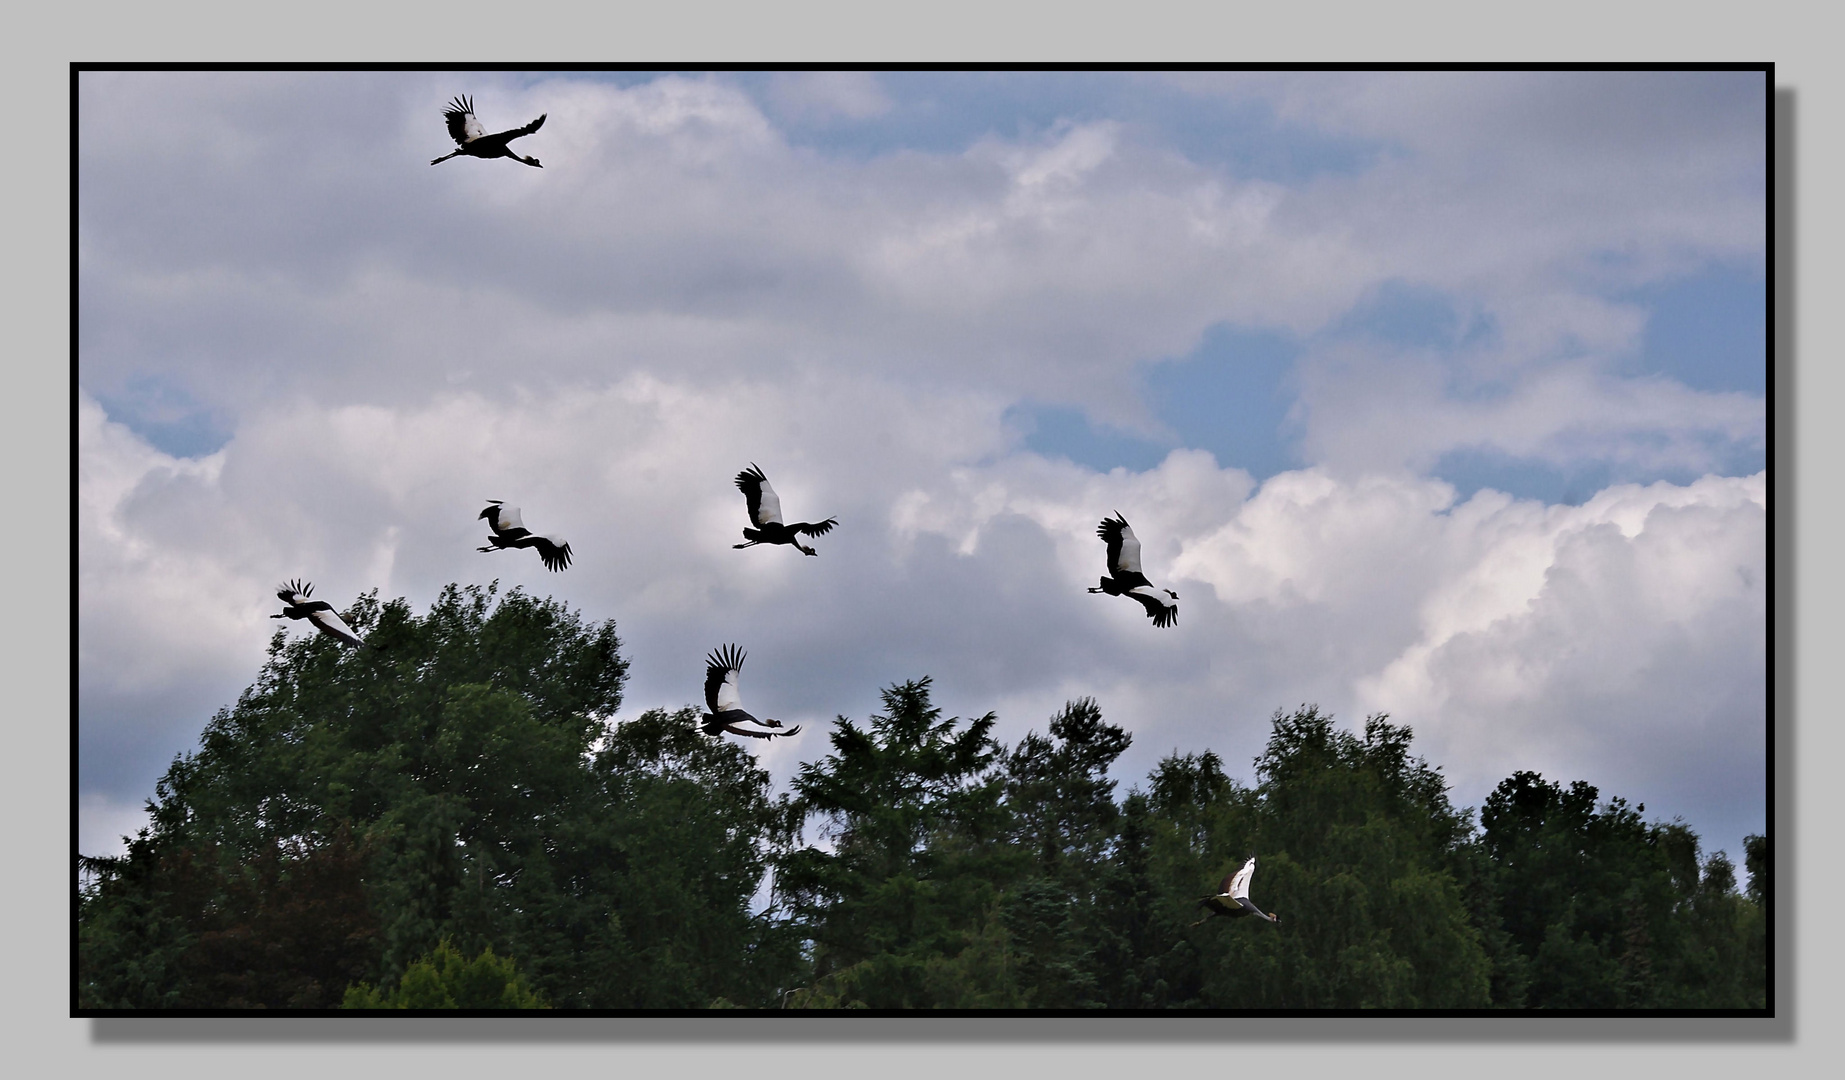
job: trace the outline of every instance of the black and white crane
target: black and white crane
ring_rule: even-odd
[[[1256,866],[1256,858],[1252,855],[1242,868],[1225,877],[1220,884],[1218,894],[1199,899],[1198,906],[1207,909],[1207,914],[1191,925],[1195,927],[1215,916],[1238,918],[1253,915],[1275,924],[1279,922],[1278,915],[1261,911],[1248,897],[1249,884]]]
[[[817,556],[817,550],[800,543],[798,535],[817,537],[828,533],[838,522],[832,517],[818,523],[800,522],[784,524],[779,499],[762,471],[752,462],[749,468],[736,475],[735,484],[746,497],[748,513],[753,526],[744,528],[742,532],[747,542],[732,547],[741,549],[761,543],[776,544],[791,544],[808,556]]]
[[[569,544],[559,537],[535,535],[523,525],[519,508],[505,505],[499,500],[488,500],[489,504],[477,517],[487,520],[492,531],[488,539],[489,546],[477,548],[481,553],[512,548],[533,548],[537,550],[546,568],[553,571],[560,571],[569,566],[572,554]]]
[[[1142,604],[1156,627],[1169,627],[1176,621],[1178,610],[1176,592],[1154,587],[1141,570],[1140,544],[1126,521],[1117,510],[1114,517],[1102,519],[1096,533],[1107,545],[1107,563],[1109,575],[1100,579],[1099,587],[1088,588],[1087,592],[1129,596]]]
[[[294,620],[307,619],[321,633],[348,645],[359,646],[364,644],[364,640],[351,630],[329,603],[312,599],[312,583],[304,584],[297,579],[278,587],[276,595],[286,604],[283,611],[270,617]]]
[[[799,725],[785,729],[781,721],[773,719],[759,720],[742,708],[738,688],[739,671],[746,654],[732,644],[712,652],[708,658],[705,685],[705,700],[711,712],[702,716],[702,730],[708,735],[718,735],[725,732],[756,738],[797,735],[801,729]]]
[[[534,133],[542,126],[548,114],[544,114],[524,126],[489,135],[475,116],[471,96],[457,96],[444,110],[448,132],[458,145],[458,150],[432,160],[432,165],[456,156],[473,156],[479,158],[508,157],[534,167],[542,167],[537,158],[521,155],[508,146],[511,140]]]

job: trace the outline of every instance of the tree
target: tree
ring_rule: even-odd
[[[1482,806],[1480,844],[1492,862],[1492,878],[1507,935],[1529,963],[1528,1007],[1561,1009],[1750,1008],[1765,1005],[1765,953],[1752,953],[1750,941],[1759,926],[1760,906],[1736,893],[1733,866],[1722,852],[1700,861],[1698,838],[1683,823],[1648,824],[1620,797],[1600,803],[1597,788],[1578,780],[1565,787],[1523,770],[1502,781]]]
[[[1332,718],[1310,705],[1289,713],[1275,712],[1270,740],[1256,763],[1259,785],[1247,794],[1225,788],[1208,820],[1211,874],[1193,880],[1193,889],[1207,888],[1252,852],[1260,857],[1257,890],[1282,923],[1214,920],[1191,931],[1204,973],[1200,1003],[1220,1007],[1343,1008],[1467,1008],[1487,1005],[1490,967],[1477,930],[1471,925],[1455,873],[1470,832],[1469,817],[1450,803],[1439,771],[1409,754],[1411,731],[1377,715],[1367,719],[1362,737],[1332,727]]]
[[[722,993],[747,1004],[766,1004],[798,953],[748,908],[782,828],[763,773],[743,750],[703,737],[689,711],[612,725],[626,671],[613,622],[592,624],[553,600],[451,585],[420,619],[403,602],[364,597],[345,617],[374,647],[347,650],[326,639],[275,637],[258,681],[206,727],[198,752],[178,758],[157,785],[148,827],[121,860],[95,860],[79,909],[79,1005],[86,1008],[329,1007],[351,981],[392,984],[442,939],[467,956],[487,948],[518,957],[534,989],[558,1006],[701,1007]],[[284,973],[278,981],[248,977],[266,969]]]
[[[869,1008],[1008,1007],[1023,1003],[1009,979],[1008,946],[998,921],[999,884],[1012,875],[1018,858],[1007,845],[1001,779],[989,772],[1003,750],[989,735],[996,718],[991,713],[963,724],[960,718],[943,719],[930,700],[928,678],[892,686],[883,692],[884,709],[862,729],[841,715],[829,739],[834,752],[799,769],[789,810],[793,822],[819,816],[832,852],[810,846],[791,852],[779,862],[777,887],[802,935],[811,942],[815,984],[792,1001],[796,1005]]]
[[[445,937],[430,953],[410,963],[397,985],[384,993],[364,982],[346,989],[341,1008],[372,1010],[524,1010],[549,1008],[517,972],[513,959],[496,957],[490,945],[471,961],[462,956]]]

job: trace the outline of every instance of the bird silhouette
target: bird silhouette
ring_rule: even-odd
[[[477,548],[481,553],[512,548],[533,548],[537,550],[546,568],[553,571],[560,571],[569,566],[572,554],[569,544],[559,537],[535,535],[523,525],[519,508],[505,505],[499,500],[488,500],[489,504],[477,517],[487,520],[492,531],[488,539],[489,546]]]
[[[1190,925],[1194,927],[1216,916],[1238,918],[1253,915],[1275,924],[1279,923],[1278,915],[1263,912],[1248,898],[1248,888],[1256,866],[1256,858],[1252,855],[1242,868],[1225,877],[1220,884],[1219,893],[1199,899],[1198,906],[1207,909],[1207,914]]]
[[[459,147],[455,151],[432,160],[431,165],[462,155],[483,158],[507,157],[534,167],[542,167],[537,158],[521,155],[510,148],[510,141],[536,132],[543,124],[548,114],[544,114],[524,126],[488,135],[475,116],[471,96],[457,96],[444,111],[448,131]]]
[[[312,583],[304,584],[297,579],[278,587],[276,595],[286,604],[284,610],[270,618],[306,619],[321,633],[348,645],[359,646],[365,643],[342,619],[328,602],[312,599]]]
[[[717,735],[727,731],[734,734],[757,738],[789,737],[799,733],[801,726],[785,729],[781,721],[773,719],[759,720],[742,708],[738,687],[739,672],[746,654],[732,644],[712,652],[708,658],[705,685],[705,700],[711,712],[702,717],[702,730],[708,735]]]
[[[1174,591],[1154,587],[1141,570],[1140,544],[1126,521],[1117,510],[1114,517],[1104,519],[1098,524],[1097,535],[1106,542],[1109,575],[1100,579],[1099,587],[1088,588],[1088,592],[1127,596],[1141,603],[1156,627],[1166,628],[1176,622],[1178,596]]]
[[[817,556],[817,550],[800,543],[798,535],[816,537],[828,533],[838,522],[832,517],[818,523],[800,522],[784,525],[779,498],[759,467],[752,462],[749,468],[736,475],[735,484],[746,497],[748,513],[753,526],[744,528],[742,532],[747,542],[732,547],[741,549],[761,543],[776,544],[791,544],[808,556]]]

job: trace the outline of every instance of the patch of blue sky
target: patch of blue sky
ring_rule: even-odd
[[[1245,330],[1220,323],[1207,331],[1196,349],[1184,356],[1147,365],[1142,370],[1142,399],[1176,438],[1156,440],[1093,423],[1079,408],[1028,403],[1012,407],[1006,420],[1025,431],[1024,447],[1046,456],[1059,456],[1104,473],[1118,466],[1140,472],[1157,466],[1174,447],[1209,450],[1221,466],[1242,468],[1260,480],[1299,465],[1289,445],[1288,414],[1295,396],[1291,378],[1300,347],[1290,339],[1274,332]]]
[[[1002,418],[1006,426],[1023,432],[1025,448],[1046,457],[1067,459],[1076,464],[1104,473],[1120,467],[1138,473],[1156,467],[1172,449],[1172,444],[1154,440],[1092,422],[1080,408],[1024,401],[1009,407]]]
[[[1664,375],[1700,391],[1738,391],[1765,396],[1767,384],[1767,293],[1765,276],[1757,269],[1715,264],[1690,275],[1630,292],[1619,298],[1643,304],[1649,312],[1640,352],[1630,360],[1623,373]]]
[[[1446,452],[1429,472],[1455,486],[1458,500],[1462,502],[1486,487],[1525,499],[1537,499],[1549,504],[1580,505],[1610,485],[1627,483],[1648,484],[1661,481],[1682,485],[1691,483],[1707,473],[1731,476],[1752,475],[1765,467],[1765,452],[1759,448],[1711,444],[1713,463],[1711,468],[1641,466],[1605,459],[1589,459],[1563,464],[1510,455],[1492,449],[1468,448]]]
[[[1143,366],[1142,399],[1173,437],[1154,439],[1098,425],[1076,408],[1028,403],[1015,407],[1008,419],[1025,430],[1025,448],[1104,471],[1121,466],[1138,472],[1156,466],[1175,446],[1209,450],[1222,466],[1246,469],[1259,481],[1304,464],[1293,445],[1289,414],[1298,393],[1293,374],[1304,343],[1279,333],[1222,325],[1212,326],[1192,353]],[[1644,345],[1620,374],[1669,376],[1699,390],[1762,392],[1765,386],[1766,297],[1761,276],[1719,267],[1634,295],[1651,310]],[[1704,449],[1705,468],[1644,466],[1606,457],[1563,463],[1475,448],[1452,450],[1439,458],[1430,473],[1456,485],[1463,499],[1486,487],[1521,497],[1575,505],[1612,483],[1691,482],[1706,471],[1747,476],[1765,467],[1765,447],[1709,436]],[[1356,337],[1399,348],[1442,352],[1475,347],[1498,332],[1491,320],[1474,315],[1439,290],[1393,281],[1372,291],[1322,335],[1331,339]],[[1510,391],[1506,384],[1457,385],[1447,391],[1458,398],[1477,400]]]
[[[1293,451],[1288,416],[1298,392],[1292,377],[1301,347],[1293,338],[1273,331],[1252,331],[1220,323],[1206,331],[1198,347],[1186,356],[1147,366],[1143,377],[1145,399],[1159,420],[1177,433],[1181,446],[1210,451],[1221,466],[1242,468],[1259,481],[1302,464]]]
[[[1498,330],[1490,318],[1466,314],[1450,295],[1433,288],[1399,280],[1389,280],[1375,287],[1324,333],[1328,338],[1357,337],[1405,349],[1434,349],[1474,347],[1486,343]]]
[[[203,405],[183,386],[160,376],[138,375],[129,378],[117,389],[100,389],[86,387],[111,420],[122,424],[156,449],[175,457],[203,457],[220,450],[233,435],[229,418],[220,411]]]
[[[1688,275],[1617,294],[1612,298],[1642,305],[1649,312],[1640,348],[1617,364],[1618,375],[1668,377],[1694,390],[1765,395],[1768,365],[1766,279],[1758,269],[1714,263]],[[1766,467],[1766,447],[1749,441],[1733,442],[1712,435],[1706,441],[1707,468],[1649,468],[1607,460],[1589,460],[1563,465],[1478,449],[1453,450],[1438,460],[1431,473],[1454,484],[1463,499],[1485,486],[1517,496],[1576,505],[1612,483],[1691,482],[1707,471],[1730,476],[1752,475]]]

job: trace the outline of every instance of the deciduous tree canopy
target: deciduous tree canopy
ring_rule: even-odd
[[[996,716],[943,718],[926,677],[887,687],[877,716],[835,721],[826,752],[801,767],[788,794],[772,798],[770,777],[740,745],[701,733],[696,709],[652,710],[616,724],[626,669],[613,623],[592,624],[550,599],[451,585],[424,617],[367,595],[345,616],[373,647],[277,634],[260,677],[157,784],[148,826],[119,858],[81,860],[76,1001],[82,1010],[407,1008],[1278,1009],[1741,1009],[1765,1007],[1769,841],[1749,838],[1743,891],[1725,854],[1706,856],[1683,823],[1649,824],[1622,799],[1521,771],[1501,783],[1478,812],[1453,806],[1439,771],[1412,752],[1412,731],[1380,715],[1349,731],[1313,706],[1278,712],[1248,787],[1208,751],[1171,754],[1123,794],[1109,774],[1132,738],[1084,697],[1008,748],[992,737]],[[1253,854],[1260,859],[1251,894],[1282,921],[1201,919],[1195,903]]]

